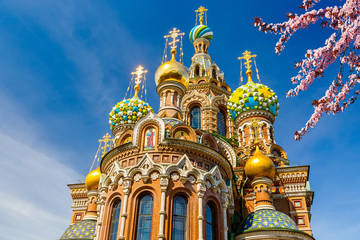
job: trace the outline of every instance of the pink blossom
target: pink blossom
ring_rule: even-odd
[[[255,18],[254,26],[258,27],[260,31],[273,33],[281,36],[275,46],[275,52],[279,54],[284,50],[285,44],[297,30],[307,28],[310,24],[314,24],[323,19],[322,27],[328,27],[334,31],[325,42],[323,46],[316,49],[308,49],[304,59],[294,65],[298,70],[298,74],[291,78],[291,83],[296,84],[295,88],[291,89],[287,92],[287,96],[294,96],[298,95],[300,91],[305,91],[317,79],[323,77],[323,74],[329,66],[339,60],[340,66],[339,72],[323,96],[318,100],[313,100],[314,112],[303,129],[295,132],[294,140],[299,140],[312,128],[318,123],[324,113],[333,114],[343,111],[351,105],[358,98],[360,91],[358,84],[360,83],[360,56],[359,52],[360,46],[360,0],[353,0],[339,1],[340,7],[336,6],[323,9],[308,10],[321,0],[303,0],[301,7],[306,11],[300,15],[292,13],[287,13],[288,21],[281,23],[272,24],[265,23],[261,18]]]

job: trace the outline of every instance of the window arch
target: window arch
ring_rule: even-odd
[[[137,227],[136,236],[136,240],[150,240],[151,238],[151,231],[152,215],[153,201],[153,197],[149,194],[142,196],[139,202],[138,209]]]
[[[201,114],[200,107],[196,106],[196,107],[191,108],[190,113],[190,126],[196,129],[201,128]]]
[[[206,205],[206,240],[216,240],[217,238],[217,221],[216,223],[217,215],[216,208],[214,204],[210,202]]]
[[[217,114],[217,130],[219,135],[226,136],[226,116],[225,112],[221,109]]]
[[[121,206],[121,201],[116,201],[112,208],[111,219],[109,236],[108,240],[117,240],[117,235],[119,223]]]
[[[184,240],[186,239],[187,219],[187,200],[182,196],[176,196],[174,199],[173,209],[172,228],[172,240]]]

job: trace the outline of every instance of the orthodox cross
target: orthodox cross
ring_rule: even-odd
[[[257,141],[258,139],[258,133],[259,135],[258,128],[258,121],[256,120],[254,120],[250,123],[252,123],[253,133],[253,137],[254,141]]]
[[[100,139],[99,142],[100,144],[103,143],[105,144],[101,147],[102,152],[102,156],[103,156],[110,150],[110,146],[109,142],[113,141],[113,139],[111,139],[111,137],[107,132],[106,135],[103,136],[103,139]]]
[[[246,50],[243,54],[243,56],[238,58],[239,60],[244,59],[246,62],[244,64],[248,71],[251,67],[251,58],[254,58],[258,55],[253,54],[255,55],[251,55],[251,52],[250,52]]]
[[[141,65],[137,67],[135,72],[130,73],[133,75],[136,75],[135,80],[135,84],[138,85],[141,83],[141,78],[142,80],[143,74],[144,74],[148,72],[149,71],[145,70],[144,69]]]
[[[205,14],[208,9],[206,9],[202,6],[201,6],[196,10],[195,11],[199,17],[200,26],[201,24],[202,26],[204,19],[204,12]]]
[[[171,34],[167,35],[166,35],[163,37],[167,39],[171,37],[172,38],[172,42],[169,42],[169,44],[172,50],[177,48],[177,47],[176,43],[179,42],[179,39],[177,39],[178,36],[182,36],[186,33],[181,33],[179,29],[173,28],[173,30],[169,32]]]

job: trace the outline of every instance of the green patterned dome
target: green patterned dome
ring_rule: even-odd
[[[273,116],[277,116],[279,108],[278,98],[273,90],[263,84],[255,83],[250,80],[247,84],[241,86],[234,91],[231,96],[229,100],[227,108],[229,109],[229,115],[235,120],[238,115],[249,110],[253,110],[257,109],[264,110],[270,112]]]
[[[293,220],[287,215],[281,212],[274,210],[264,209],[262,210],[258,210],[249,214],[245,219],[242,224],[241,228],[241,232],[244,232],[254,230],[266,230],[263,228],[270,229],[275,229],[298,230],[297,226]]]
[[[69,226],[68,228],[61,237],[60,240],[66,240],[70,239],[75,240],[80,240],[94,239],[94,237],[96,226],[96,221],[92,220],[83,220],[81,221]]]
[[[136,97],[132,97],[134,98],[124,100],[120,102],[117,103],[113,108],[109,115],[109,122],[111,130],[116,126],[120,125],[121,124],[134,124],[139,120],[147,115],[148,112],[153,112],[153,110],[149,105],[149,104],[143,101]]]

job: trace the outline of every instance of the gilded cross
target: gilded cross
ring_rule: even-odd
[[[257,141],[258,139],[258,132],[259,134],[258,129],[258,122],[257,120],[253,120],[252,123],[253,133],[253,137],[254,141]]]
[[[251,67],[251,62],[252,62],[251,58],[254,58],[258,55],[253,54],[255,55],[251,55],[251,52],[250,52],[246,50],[243,54],[243,56],[238,58],[239,60],[244,59],[246,62],[244,64],[248,71]]]
[[[201,6],[196,10],[194,11],[198,14],[199,18],[199,21],[202,26],[204,19],[204,13],[209,9],[206,9],[202,6]]]
[[[138,85],[141,83],[141,78],[142,80],[143,74],[144,74],[148,72],[149,71],[145,70],[144,69],[141,65],[137,67],[135,72],[130,73],[133,75],[138,75],[135,78],[135,84]]]
[[[169,32],[171,34],[169,35],[165,35],[164,38],[167,38],[171,37],[172,38],[172,42],[169,42],[169,44],[171,48],[172,49],[176,49],[177,47],[176,43],[179,42],[179,39],[176,38],[179,36],[181,36],[185,34],[186,33],[181,33],[179,29],[173,28],[173,30]]]
[[[101,148],[102,152],[102,156],[103,156],[110,150],[110,146],[109,142],[113,141],[113,139],[111,139],[111,137],[107,132],[106,135],[103,136],[103,139],[100,139],[99,142],[102,143],[103,141],[104,145]]]

